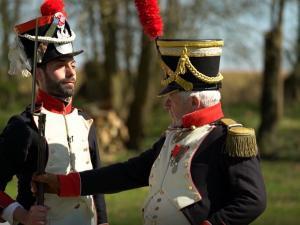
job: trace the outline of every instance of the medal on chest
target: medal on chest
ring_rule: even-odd
[[[177,169],[178,169],[178,164],[181,159],[182,159],[185,154],[189,149],[189,146],[186,146],[178,144],[177,143],[171,152],[171,156],[170,165],[172,168],[172,173],[176,173]]]

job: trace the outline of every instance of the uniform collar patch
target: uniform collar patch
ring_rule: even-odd
[[[36,104],[41,105],[46,109],[51,112],[61,114],[65,114],[63,115],[69,114],[71,113],[73,109],[72,104],[72,100],[66,105],[63,101],[53,97],[41,90],[39,90],[37,96],[36,100]]]
[[[221,105],[221,103],[216,104],[216,105],[195,111],[187,114],[182,117],[182,124],[184,128],[189,128],[193,126],[197,127],[212,123],[220,119],[224,116]]]

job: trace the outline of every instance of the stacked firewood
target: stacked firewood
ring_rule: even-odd
[[[97,129],[99,145],[101,151],[105,153],[112,154],[125,149],[125,142],[129,140],[128,130],[124,122],[117,114],[114,110],[106,110],[100,109],[95,106],[89,106],[87,109],[90,115],[94,118]]]

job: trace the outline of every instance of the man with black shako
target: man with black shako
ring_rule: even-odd
[[[45,134],[47,160],[44,171],[51,173],[67,174],[100,167],[100,162],[95,127],[92,119],[83,112],[72,105],[76,81],[76,63],[74,57],[84,51],[74,51],[73,46],[75,35],[66,19],[63,0],[46,0],[41,7],[42,16],[35,19],[15,26],[17,36],[15,44],[10,52],[9,58],[11,62],[10,73],[26,76],[30,76],[33,70],[34,52],[34,43],[37,37],[37,57],[36,79],[38,87],[37,97],[35,103],[35,113],[31,113],[29,107],[19,115],[11,118],[0,136],[0,219],[14,224],[39,225],[43,224],[60,225],[88,225],[107,224],[106,208],[104,198],[102,194],[82,196],[76,196],[72,198],[61,198],[53,194],[45,194],[44,198],[46,207],[35,205],[35,197],[31,191],[31,176],[37,169],[38,152],[37,151],[39,143],[43,141],[38,134],[38,119],[36,113],[46,113]],[[13,199],[4,192],[7,184],[15,174],[18,180],[18,194],[16,200]],[[35,32],[37,20],[38,33],[36,38]]]

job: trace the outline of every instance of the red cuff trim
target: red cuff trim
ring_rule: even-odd
[[[11,204],[11,203],[15,202],[12,198],[5,193],[4,192],[0,192],[0,208],[4,209],[5,208]]]
[[[80,188],[81,188],[80,176],[79,173],[74,172],[67,175],[58,175],[58,177],[60,185],[60,189],[59,196],[62,197],[75,197],[80,196],[81,192]]]

